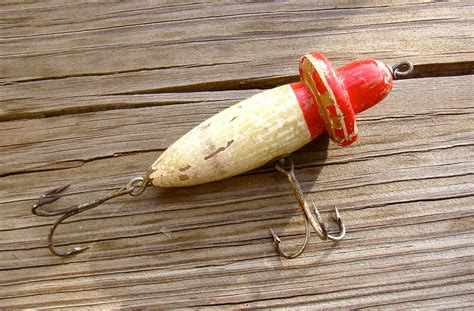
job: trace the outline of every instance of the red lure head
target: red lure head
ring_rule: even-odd
[[[357,114],[373,106],[385,98],[391,90],[393,83],[393,79],[392,74],[388,66],[379,61],[371,59],[354,62],[336,69],[337,75],[342,82],[349,96],[354,113]]]
[[[393,78],[389,67],[378,61],[372,59],[359,61],[352,63],[334,70],[326,57],[320,53],[314,52],[302,57],[299,67],[301,82],[308,90],[312,97],[313,101],[318,107],[318,111],[325,124],[328,133],[332,140],[343,146],[349,145],[357,140],[357,129],[355,119],[355,114],[364,111],[382,100],[390,91],[392,87]]]

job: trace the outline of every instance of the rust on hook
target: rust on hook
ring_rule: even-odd
[[[322,240],[327,240],[338,241],[344,238],[346,231],[344,223],[337,208],[335,208],[335,221],[338,225],[339,229],[339,233],[336,235],[329,234],[318,210],[311,198],[311,203],[314,210],[314,216],[309,208],[300,185],[295,175],[294,168],[294,161],[289,157],[286,158],[282,158],[275,163],[276,169],[287,177],[294,195],[302,212],[305,223],[305,237],[302,245],[297,252],[289,254],[281,249],[281,239],[277,236],[272,228],[270,229],[277,252],[282,256],[288,259],[292,259],[297,257],[303,253],[307,245],[311,231],[309,224]],[[288,169],[283,168],[288,161]]]
[[[53,238],[55,231],[59,225],[69,218],[73,216],[99,206],[111,199],[128,194],[132,196],[137,196],[141,194],[149,184],[149,174],[145,177],[136,177],[130,180],[128,184],[118,190],[114,191],[110,194],[98,198],[91,202],[78,205],[62,209],[48,210],[43,207],[48,205],[62,197],[62,192],[67,189],[70,185],[61,186],[41,194],[36,204],[34,204],[31,210],[33,214],[44,217],[48,217],[62,215],[52,226],[48,235],[48,247],[52,254],[60,257],[64,257],[79,253],[89,248],[90,247],[75,247],[71,250],[66,252],[62,252],[56,249]]]

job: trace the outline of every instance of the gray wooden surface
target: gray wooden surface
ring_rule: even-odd
[[[472,1],[450,3],[421,1],[330,1],[261,2],[243,1],[223,3],[172,1],[1,1],[0,13],[0,308],[95,308],[144,307],[167,308],[189,307],[214,308],[301,307],[312,308],[437,308],[474,306],[474,102],[474,10]],[[347,238],[339,243],[325,242],[313,237],[305,254],[296,260],[282,260],[275,253],[268,227],[273,226],[285,239],[285,248],[297,247],[303,237],[302,219],[286,182],[270,165],[225,181],[189,188],[165,190],[149,189],[141,197],[120,199],[77,217],[59,230],[56,241],[63,246],[90,245],[89,251],[67,259],[52,257],[46,246],[46,236],[53,219],[34,217],[29,211],[39,194],[56,186],[73,183],[66,197],[57,202],[56,207],[85,202],[125,184],[132,176],[139,175],[175,140],[211,115],[259,91],[297,80],[298,57],[312,50],[324,52],[336,66],[371,56],[390,64],[409,58],[417,66],[413,78],[396,82],[392,93],[384,102],[359,116],[360,140],[348,148],[337,147],[323,136],[293,155],[304,192],[315,200],[327,220],[334,205],[338,206],[348,227]]]

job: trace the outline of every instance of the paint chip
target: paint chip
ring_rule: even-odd
[[[210,154],[204,157],[204,160],[207,160],[213,157],[219,153],[224,151],[234,142],[233,138],[232,140],[228,141],[226,146],[225,147],[221,147],[216,150]]]
[[[190,179],[189,176],[185,175],[179,175],[180,182],[181,181],[185,181]]]
[[[191,166],[190,165],[186,165],[186,166],[179,168],[179,171],[183,172],[191,168]]]

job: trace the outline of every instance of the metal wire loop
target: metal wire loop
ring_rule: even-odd
[[[408,61],[403,61],[396,64],[391,67],[393,79],[395,80],[406,77],[413,73],[414,69],[414,67],[412,63]]]
[[[146,188],[147,186],[147,182],[146,178],[142,177],[136,177],[132,179],[131,179],[127,185],[126,186],[126,190],[129,191],[129,195],[133,196],[137,196],[142,194]]]

